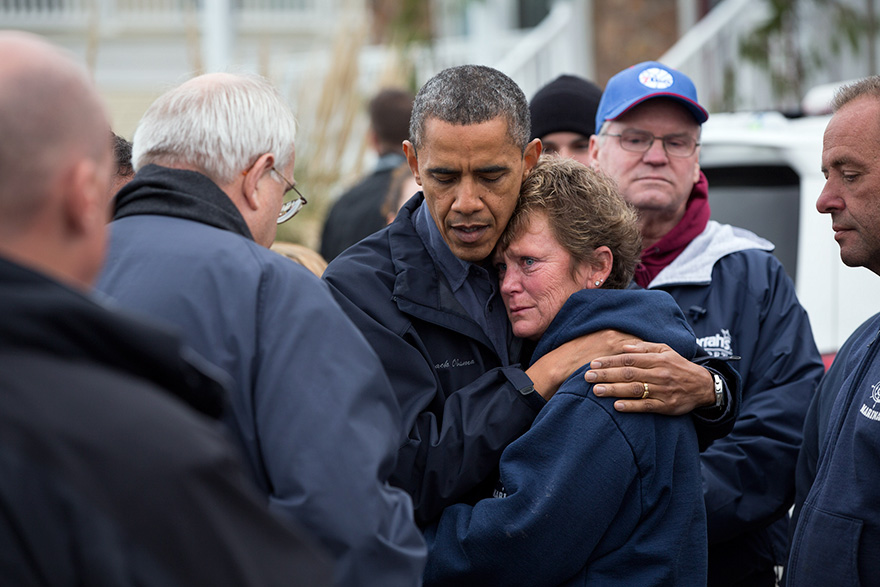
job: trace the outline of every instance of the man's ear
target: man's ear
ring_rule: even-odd
[[[590,138],[588,148],[589,166],[594,170],[599,170],[598,158],[599,152],[599,139],[600,137],[596,134],[592,134]]]
[[[110,213],[107,192],[109,177],[102,177],[100,173],[109,173],[105,167],[90,159],[83,158],[73,164],[66,174],[61,174],[61,181],[57,184],[57,188],[62,194],[62,207],[66,226],[74,235],[83,235],[98,227],[102,227],[108,223]]]
[[[415,147],[409,140],[405,140],[402,145],[405,156],[414,178],[419,187],[423,185],[419,174],[417,155]]]
[[[529,142],[525,149],[523,156],[525,164],[523,176],[523,180],[531,172],[532,168],[536,165],[543,150],[543,146],[540,139],[536,138]]]
[[[258,158],[252,166],[243,172],[244,178],[241,184],[241,193],[249,208],[255,211],[258,210],[262,202],[258,191],[259,185],[264,176],[270,173],[275,164],[274,154],[270,153],[265,153]]]

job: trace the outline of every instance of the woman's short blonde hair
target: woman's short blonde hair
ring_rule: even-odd
[[[302,265],[320,278],[329,263],[317,252],[303,245],[287,242],[275,241],[270,248],[274,251]]]
[[[549,225],[557,242],[572,255],[572,275],[581,262],[590,263],[595,249],[601,246],[608,246],[613,256],[612,271],[602,286],[613,289],[625,289],[631,281],[641,253],[641,239],[635,210],[624,201],[612,179],[575,161],[555,156],[541,157],[522,185],[517,206],[498,245],[503,252],[525,229],[533,212],[544,212],[547,216]]]

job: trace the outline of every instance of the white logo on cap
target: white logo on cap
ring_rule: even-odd
[[[641,72],[638,77],[640,83],[648,88],[657,89],[665,89],[671,86],[674,80],[671,74],[667,71],[663,69],[652,67]]]

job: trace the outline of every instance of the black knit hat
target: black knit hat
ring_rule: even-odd
[[[562,75],[541,88],[530,101],[531,123],[531,139],[540,138],[555,132],[575,132],[588,137],[595,132],[595,118],[602,91],[597,85],[585,79],[570,75]]]

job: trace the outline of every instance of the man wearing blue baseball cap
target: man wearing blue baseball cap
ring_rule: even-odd
[[[622,71],[609,80],[596,113],[596,134],[591,137],[589,165],[615,178],[625,199],[637,209],[643,243],[642,261],[634,278],[643,288],[667,290],[685,312],[701,346],[714,356],[730,359],[743,379],[743,404],[732,433],[714,442],[701,456],[709,538],[709,585],[776,585],[776,567],[786,561],[787,512],[794,496],[794,472],[806,409],[823,367],[806,315],[780,262],[772,254],[773,244],[748,231],[710,220],[707,181],[699,166],[700,125],[708,119],[708,112],[698,102],[696,88],[687,75],[656,62],[644,62]]]

